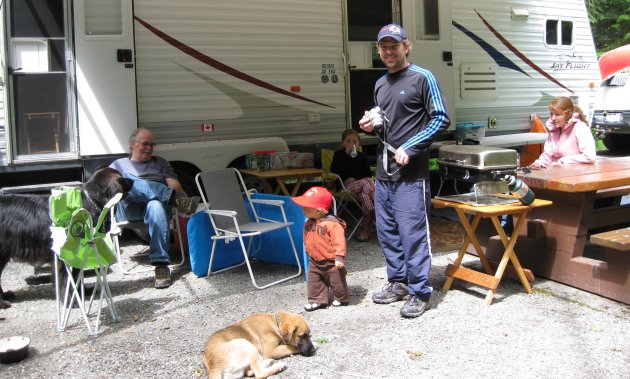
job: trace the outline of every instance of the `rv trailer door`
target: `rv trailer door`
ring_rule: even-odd
[[[132,131],[137,128],[136,89],[132,0],[78,0],[74,2],[77,99],[80,155],[120,154],[128,151],[127,140]]]

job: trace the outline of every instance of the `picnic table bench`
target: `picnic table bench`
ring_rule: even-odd
[[[591,235],[590,240],[591,243],[596,245],[605,247],[620,251],[630,251],[630,227],[625,227],[625,228],[614,230],[596,234]]]

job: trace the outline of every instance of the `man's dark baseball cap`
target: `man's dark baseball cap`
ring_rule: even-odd
[[[379,30],[377,41],[380,42],[383,38],[390,37],[394,39],[399,42],[408,39],[407,34],[403,28],[399,25],[395,24],[389,24],[383,27]]]

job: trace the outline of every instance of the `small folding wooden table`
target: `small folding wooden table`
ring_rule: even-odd
[[[497,288],[509,262],[511,262],[514,270],[528,294],[532,292],[530,283],[514,251],[514,246],[525,222],[527,213],[534,208],[552,205],[552,201],[536,199],[531,205],[525,206],[517,202],[509,204],[478,206],[443,199],[433,198],[432,203],[435,208],[451,207],[455,210],[466,232],[463,242],[455,262],[447,266],[446,271],[447,278],[442,290],[448,291],[455,277],[460,279],[489,289],[485,299],[485,305],[490,305],[492,301]],[[500,261],[495,271],[486,257],[474,233],[482,218],[490,218],[505,248]],[[473,245],[486,273],[460,266],[470,244]],[[511,237],[507,236],[501,225],[500,217],[505,215],[512,215],[518,218],[514,227]],[[467,215],[471,215],[471,223]]]

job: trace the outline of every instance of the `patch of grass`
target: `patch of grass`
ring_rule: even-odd
[[[533,291],[541,294],[542,295],[554,297],[556,298],[564,301],[571,304],[575,304],[584,307],[588,308],[595,311],[602,312],[602,310],[581,302],[558,295],[549,290],[537,288],[532,288]]]
[[[314,343],[315,342],[319,344],[323,344],[330,343],[330,341],[329,339],[324,337],[322,337],[314,339]]]

